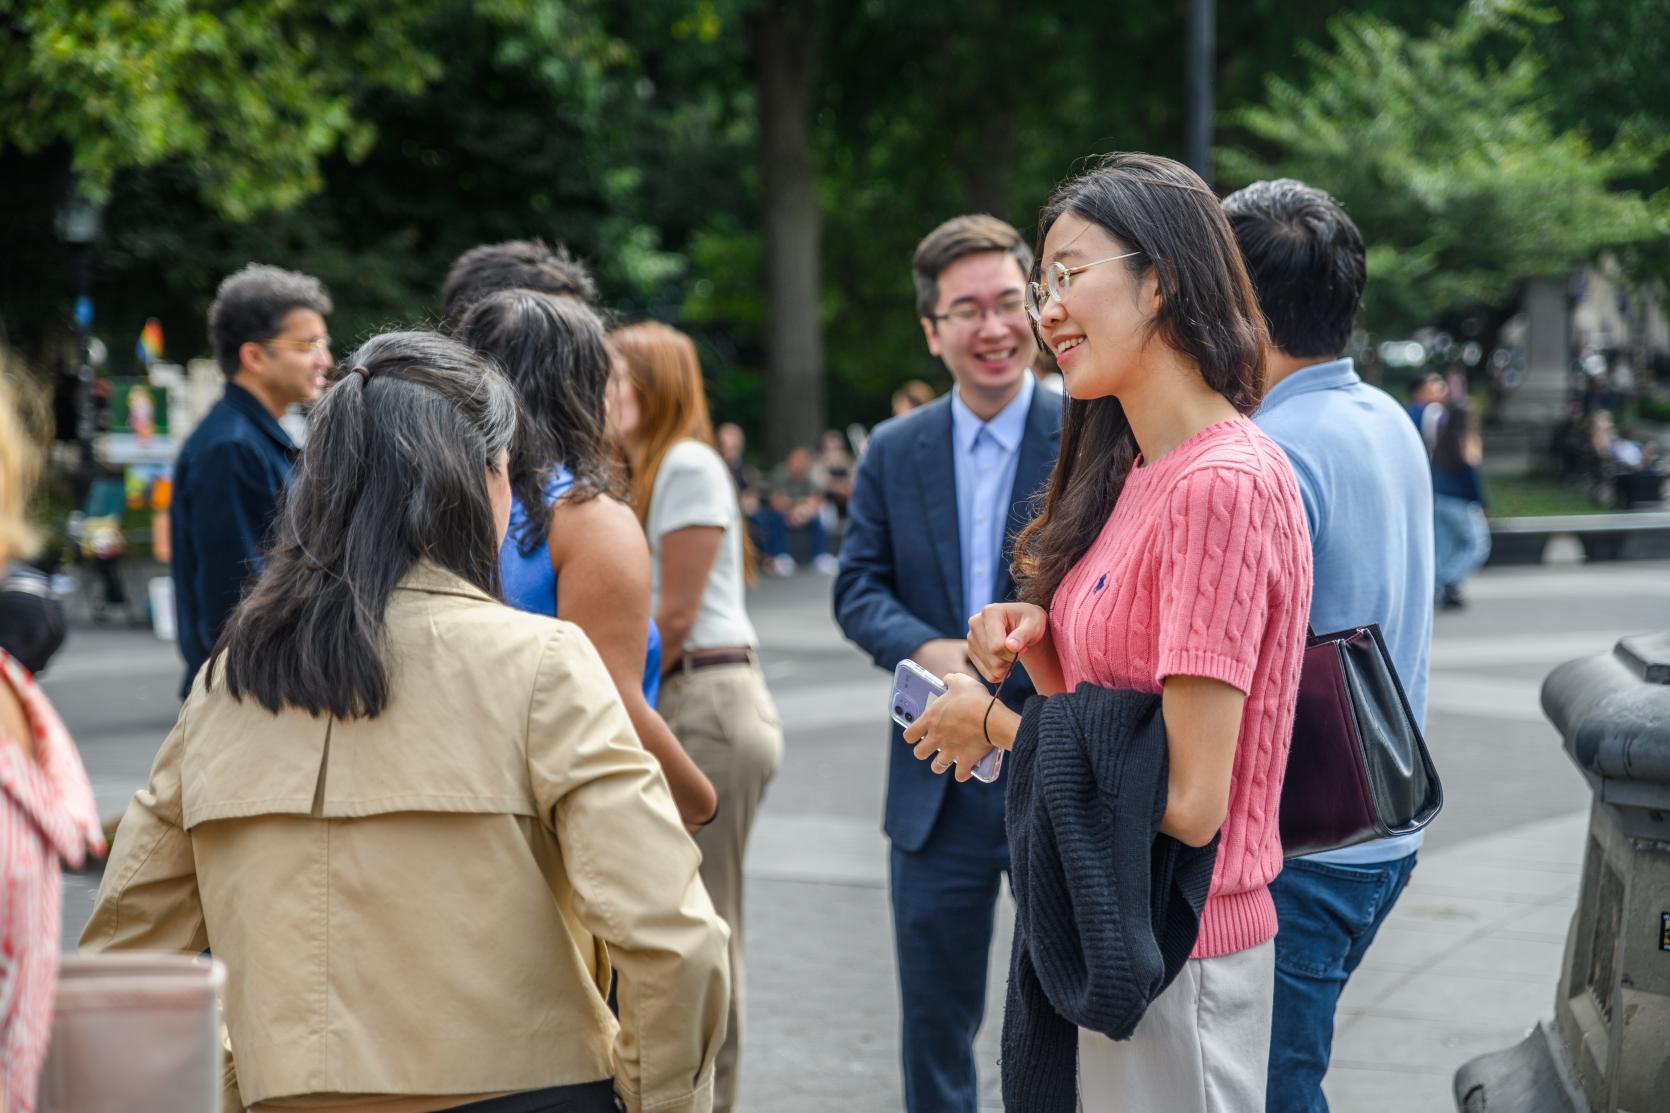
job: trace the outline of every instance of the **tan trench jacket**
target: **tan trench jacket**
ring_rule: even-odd
[[[393,594],[385,616],[393,699],[375,720],[335,720],[231,699],[219,671],[211,689],[202,673],[122,822],[82,948],[212,951],[228,966],[227,1021],[243,1103],[304,1094],[485,1094],[612,1078],[628,1110],[706,1111],[728,1003],[727,935],[697,876],[698,851],[681,827],[659,767],[641,747],[595,650],[575,626],[510,609],[435,566],[419,565]],[[604,1003],[612,959],[619,972],[619,1026]]]

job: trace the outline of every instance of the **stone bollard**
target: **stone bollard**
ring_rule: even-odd
[[[1670,1110],[1670,633],[1623,638],[1611,653],[1569,662],[1551,672],[1541,689],[1544,712],[1563,735],[1565,749],[1591,786],[1594,795],[1579,903],[1569,929],[1551,1025],[1545,1020],[1518,1046],[1472,1060],[1455,1074],[1455,1097],[1462,1113],[1631,1113]]]

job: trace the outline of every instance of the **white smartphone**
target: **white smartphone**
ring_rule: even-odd
[[[908,657],[896,667],[890,702],[892,719],[902,727],[908,727],[923,713],[934,699],[945,693],[946,687],[936,676]],[[995,781],[1000,773],[1003,751],[993,746],[969,771],[975,779],[988,783]]]

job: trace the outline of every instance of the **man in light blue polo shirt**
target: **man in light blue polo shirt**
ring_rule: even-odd
[[[1345,351],[1366,279],[1365,251],[1358,229],[1329,194],[1288,179],[1254,183],[1223,202],[1268,324],[1265,399],[1252,419],[1286,452],[1298,479],[1313,546],[1314,585],[1310,621],[1317,633],[1379,623],[1418,724],[1425,721],[1433,611],[1433,512],[1429,463],[1420,437],[1400,403],[1359,377]],[[1326,1113],[1322,1081],[1328,1067],[1337,999],[1411,875],[1422,836],[1418,833],[1291,860],[1270,888],[1277,907],[1276,982],[1267,1096],[1268,1113]]]

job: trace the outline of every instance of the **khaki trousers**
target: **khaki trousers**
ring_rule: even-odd
[[[757,665],[740,663],[672,673],[663,683],[658,710],[698,767],[712,781],[719,801],[716,819],[694,837],[702,853],[701,876],[717,912],[730,927],[731,998],[726,1039],[716,1061],[713,1113],[729,1113],[736,1106],[744,1009],[745,966],[743,949],[744,905],[743,861],[749,836],[762,797],[784,750],[780,718]]]
[[[1080,1110],[1092,1113],[1264,1113],[1275,973],[1273,940],[1249,949],[1222,956],[1188,960],[1171,985],[1150,1005],[1129,1041],[1115,1042],[1098,1033],[1079,1029],[1079,1070]]]

